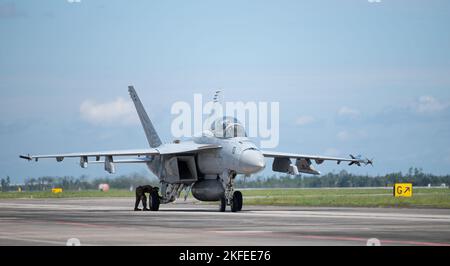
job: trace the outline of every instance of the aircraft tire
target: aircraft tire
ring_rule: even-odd
[[[225,196],[222,196],[220,200],[220,204],[219,209],[220,212],[225,212],[226,208],[227,205]]]
[[[153,211],[159,211],[160,201],[160,199],[158,193],[150,193],[150,210]]]
[[[241,192],[239,191],[235,191],[233,195],[233,198],[236,198],[237,207],[237,211],[241,211],[243,206],[243,197]]]
[[[236,196],[236,191],[233,195],[233,197],[231,201],[231,211],[234,212],[238,212],[239,210],[239,198],[240,197]]]

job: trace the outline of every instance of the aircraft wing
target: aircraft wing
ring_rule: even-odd
[[[104,164],[106,171],[112,174],[115,173],[115,163],[147,163],[153,160],[152,156],[159,155],[169,155],[176,154],[195,153],[212,149],[218,149],[222,146],[206,144],[197,144],[193,142],[182,142],[180,143],[164,144],[156,148],[133,150],[102,151],[98,152],[63,153],[62,154],[40,155],[20,155],[20,158],[25,159],[30,161],[33,160],[37,161],[42,158],[54,158],[58,162],[62,162],[66,158],[73,158],[80,157],[80,166],[85,169],[89,163],[100,164]],[[125,157],[128,156],[137,156],[136,158],[120,159],[114,159],[114,157]],[[95,157],[95,160],[89,161],[88,157]],[[104,161],[99,159],[104,156]]]
[[[266,151],[262,151],[262,152],[265,157],[279,158],[283,158],[304,159],[308,159],[316,161],[317,164],[321,164],[324,161],[337,161],[338,163],[343,162],[349,162],[355,164],[361,163],[365,163],[367,161],[357,158],[343,158],[333,157],[321,156],[309,155],[290,153],[278,152]]]
[[[68,153],[57,154],[43,155],[21,155],[20,158],[30,160],[36,160],[43,158],[55,158],[59,161],[61,161],[65,158],[84,157],[91,157],[114,156],[146,156],[157,155],[160,153],[155,149],[138,149],[136,150],[120,150],[108,151],[90,152]]]
[[[217,149],[222,147],[218,145],[202,144],[197,144],[193,142],[182,142],[178,144],[164,144],[157,148],[144,149],[128,150],[118,150],[108,151],[90,152],[68,153],[57,154],[43,155],[20,155],[20,158],[28,160],[36,160],[43,158],[54,158],[59,162],[66,158],[74,158],[78,157],[82,158],[91,157],[95,157],[98,162],[100,157],[132,156],[143,156],[166,155],[188,153],[195,153],[201,151],[212,149]],[[125,162],[129,163],[146,162],[145,160],[139,159],[134,159],[130,160],[123,160],[124,164]],[[120,160],[113,162],[121,162]]]
[[[270,151],[262,151],[263,155],[266,157],[274,158],[273,170],[279,172],[284,172],[294,174],[298,174],[298,172],[313,174],[321,174],[317,171],[311,166],[311,161],[315,161],[317,164],[321,164],[325,161],[336,161],[338,165],[342,162],[349,162],[349,166],[355,164],[359,166],[362,164],[372,164],[372,160],[364,159],[350,155],[350,158],[344,158],[323,156],[289,153]],[[296,159],[296,163],[292,165],[291,159]]]

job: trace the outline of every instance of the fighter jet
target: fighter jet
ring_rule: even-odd
[[[57,162],[61,162],[66,158],[80,158],[80,167],[85,168],[91,163],[103,164],[106,171],[111,174],[115,174],[115,165],[125,163],[144,163],[158,178],[161,184],[160,195],[151,195],[150,209],[154,211],[159,210],[159,205],[173,202],[179,197],[183,191],[190,192],[199,201],[220,201],[219,211],[224,212],[229,205],[232,212],[242,211],[243,200],[242,193],[234,190],[234,181],[237,175],[249,176],[263,170],[266,166],[265,157],[273,158],[272,171],[294,175],[304,173],[316,175],[320,174],[312,165],[313,160],[316,164],[321,164],[325,161],[348,162],[352,165],[371,164],[371,161],[354,157],[348,158],[340,158],[279,152],[265,151],[259,149],[247,136],[243,126],[237,119],[230,117],[220,118],[213,122],[209,130],[204,131],[201,136],[195,137],[188,141],[176,141],[172,143],[163,143],[157,133],[140,100],[133,86],[129,86],[129,92],[146,135],[150,148],[137,150],[125,150],[44,155],[20,155],[22,159],[37,161],[44,158],[54,158]]]

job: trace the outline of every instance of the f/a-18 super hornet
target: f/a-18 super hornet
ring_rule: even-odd
[[[190,192],[199,201],[220,201],[220,211],[224,212],[227,206],[231,207],[232,212],[241,211],[243,202],[242,193],[234,190],[234,181],[236,176],[240,174],[248,176],[259,172],[266,167],[265,157],[273,158],[272,171],[296,175],[303,173],[316,175],[320,173],[312,167],[312,163],[321,164],[325,161],[347,162],[351,165],[371,164],[373,162],[359,157],[340,158],[279,152],[262,151],[247,137],[244,127],[233,117],[222,117],[213,122],[209,130],[204,131],[201,135],[189,141],[176,141],[172,143],[163,143],[157,133],[142,104],[133,86],[129,86],[129,92],[146,135],[150,148],[137,150],[125,150],[94,152],[87,152],[47,155],[21,155],[20,158],[37,161],[42,158],[55,158],[58,163],[67,158],[80,158],[80,166],[85,169],[89,163],[98,163],[103,164],[106,171],[111,174],[115,174],[115,165],[123,163],[144,163],[159,178],[161,186],[161,195],[153,194],[150,201],[150,209],[154,211],[160,210],[158,205],[173,202],[179,197],[183,191]]]

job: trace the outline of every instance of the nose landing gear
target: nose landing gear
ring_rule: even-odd
[[[225,212],[227,204],[227,201],[224,195],[220,200],[220,204],[219,209],[220,212]]]
[[[242,194],[240,191],[236,191],[233,193],[233,197],[231,201],[231,211],[233,212],[237,212],[242,210],[243,200]]]
[[[223,197],[221,198],[220,203],[219,211],[221,212],[225,212],[227,204],[231,207],[231,211],[234,212],[238,212],[242,210],[243,202],[243,197],[241,192],[239,191],[234,191],[234,180],[237,174],[233,171],[230,171],[227,176],[227,180],[225,180],[221,179],[224,184],[225,188],[225,192]]]
[[[225,212],[226,208],[227,207],[225,206],[230,205],[232,213],[233,212],[238,212],[242,210],[243,202],[243,197],[241,192],[239,191],[235,191],[233,194],[233,196],[229,204],[228,204],[226,199],[225,196],[221,198],[220,202],[219,211],[221,212]]]

